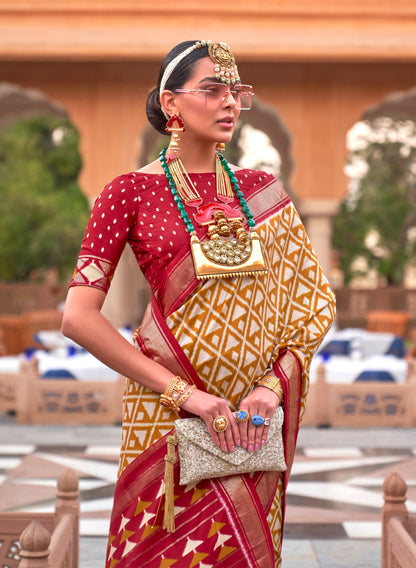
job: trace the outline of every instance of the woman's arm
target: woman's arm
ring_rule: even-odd
[[[142,384],[147,387],[157,392],[162,393],[173,375],[166,368],[142,354],[120,334],[101,312],[102,306],[106,295],[104,291],[97,288],[86,286],[74,286],[69,289],[65,305],[62,327],[62,333],[80,345],[106,365],[122,375]]]
[[[103,363],[123,376],[135,381],[160,394],[164,392],[174,374],[162,365],[144,355],[125,339],[101,313],[101,309],[106,295],[104,291],[90,286],[74,286],[69,289],[65,305],[62,327],[62,333],[80,345]],[[196,389],[187,401],[182,405],[183,409],[204,419],[214,441],[225,451],[232,450],[235,445],[240,445],[240,437],[238,427],[227,402],[223,399]],[[225,433],[219,434],[214,431],[212,427],[213,418],[220,415],[226,415],[230,426]]]

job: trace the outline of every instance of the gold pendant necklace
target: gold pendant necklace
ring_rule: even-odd
[[[249,234],[243,227],[241,213],[229,205],[234,199],[234,191],[239,200],[243,210],[246,215],[250,227],[254,227],[255,223],[251,212],[238,185],[237,179],[224,158],[216,153],[216,176],[217,196],[221,203],[212,203],[202,206],[202,199],[194,186],[179,157],[165,158],[166,149],[160,153],[161,164],[164,170],[173,196],[186,227],[191,236],[191,250],[197,278],[201,279],[263,274],[267,272],[258,235],[252,229]],[[193,225],[185,209],[183,202],[198,209],[194,216],[200,226],[207,226],[209,239],[201,243],[197,236]]]

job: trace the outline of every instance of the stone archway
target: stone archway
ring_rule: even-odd
[[[126,250],[123,254],[114,276],[112,286],[103,307],[103,313],[118,327],[125,325],[135,326],[140,321],[143,310],[142,303],[143,285],[131,285],[132,281],[137,283],[137,267],[133,263],[131,250]],[[12,82],[0,82],[0,131],[7,128],[17,121],[30,119],[42,116],[46,116],[63,119],[70,120],[69,114],[63,106],[56,102],[49,99],[42,91],[31,88],[23,88]],[[134,279],[129,278],[130,273],[134,273]],[[74,257],[74,267],[76,261]]]
[[[376,217],[380,223],[370,223],[371,229],[366,235],[365,245],[361,244],[364,251],[372,250],[373,261],[368,259],[365,253],[352,259],[348,257],[347,247],[342,249],[343,239],[338,239],[339,254],[343,257],[344,271],[348,274],[347,280],[352,278],[352,285],[358,287],[372,288],[401,282],[413,288],[416,280],[416,270],[411,264],[412,255],[399,258],[394,248],[390,248],[390,243],[395,243],[401,255],[407,248],[407,242],[414,242],[415,236],[408,237],[410,232],[414,233],[414,221],[415,215],[414,200],[415,153],[416,143],[416,86],[408,90],[392,92],[379,102],[366,109],[347,132],[347,148],[349,155],[345,171],[349,179],[348,190],[345,195],[341,211],[345,224],[349,209],[356,218],[360,212],[369,209],[377,212]],[[406,216],[399,215],[389,228],[389,220],[393,218],[400,204]],[[357,189],[361,189],[358,203],[354,196]],[[363,218],[358,223],[361,227],[368,226]],[[384,261],[384,270],[380,270],[379,265]],[[401,230],[394,236],[396,226]],[[372,188],[376,190],[372,197],[366,197],[371,195]],[[396,268],[388,270],[389,263]],[[346,275],[339,270],[340,278]],[[348,239],[354,239],[353,235],[349,234]],[[349,267],[354,267],[353,271],[349,273]],[[383,196],[378,202],[378,195]],[[378,264],[374,259],[381,259]],[[404,267],[404,277],[401,271]]]
[[[366,120],[370,121],[381,116],[386,116],[391,118],[394,120],[409,120],[416,121],[416,86],[406,91],[398,91],[390,94],[379,103],[366,110],[360,120]]]
[[[52,116],[57,118],[68,119],[68,115],[65,109],[59,104],[48,99],[43,92],[35,89],[31,89],[23,88],[13,83],[7,82],[0,82],[0,130],[2,130],[19,120],[24,120],[44,115]]]

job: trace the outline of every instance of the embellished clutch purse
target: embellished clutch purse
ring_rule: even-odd
[[[236,447],[235,452],[224,452],[213,441],[206,425],[202,419],[198,418],[179,419],[175,421],[175,426],[180,464],[180,485],[197,482],[203,479],[213,478],[242,473],[247,473],[259,471],[286,471],[282,433],[282,427],[284,416],[283,408],[279,405],[271,421],[266,444],[256,451],[250,452],[242,447]]]

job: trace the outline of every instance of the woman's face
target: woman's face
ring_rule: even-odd
[[[211,143],[221,142],[226,143],[231,140],[240,111],[236,108],[236,104],[233,98],[229,93],[224,99],[212,100],[199,91],[189,93],[175,93],[175,101],[177,109],[177,113],[181,118],[185,127],[185,132],[181,135],[181,139],[188,139],[204,141]],[[196,62],[191,78],[183,85],[182,89],[204,89],[211,84],[219,83],[215,78],[214,63],[208,56]]]

